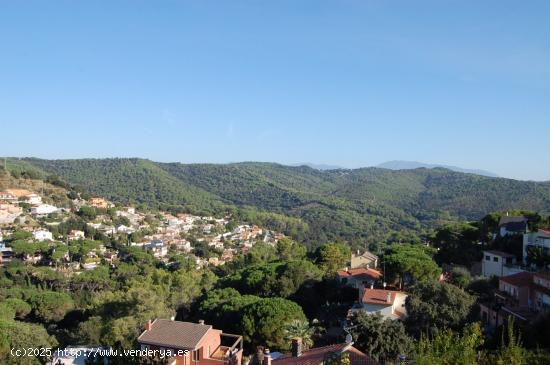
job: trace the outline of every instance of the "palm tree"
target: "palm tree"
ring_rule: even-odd
[[[288,323],[284,330],[285,336],[287,343],[291,343],[292,339],[297,338],[301,338],[304,350],[309,349],[313,344],[314,328],[310,326],[308,322],[303,320],[293,320],[292,322]]]

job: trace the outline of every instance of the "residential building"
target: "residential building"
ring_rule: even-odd
[[[550,256],[550,229],[540,229],[536,232],[527,233],[523,235],[523,259],[526,264],[527,262],[528,252],[531,247],[537,247],[541,248],[545,256]]]
[[[44,215],[53,213],[58,211],[58,208],[52,205],[46,204],[41,204],[39,205],[31,208],[31,214],[36,215]]]
[[[7,191],[1,191],[0,194],[0,201],[11,202],[16,202],[17,200],[17,196]]]
[[[303,349],[301,338],[296,338],[292,340],[291,353],[287,354],[270,353],[268,349],[264,351],[263,356],[260,354],[256,354],[256,363],[263,365],[322,365],[326,363],[338,363],[344,354],[348,355],[350,365],[378,365],[379,363],[354,347],[350,337],[348,342],[326,346],[308,349]]]
[[[88,204],[93,207],[100,208],[110,208],[114,206],[112,203],[103,198],[99,197],[93,197],[88,200]]]
[[[504,324],[509,316],[513,316],[516,320],[524,322],[530,322],[536,318],[539,313],[550,308],[550,272],[549,270],[537,273],[527,272],[522,272],[499,278],[499,290],[494,293],[494,298],[480,303],[480,312],[483,322],[492,327]]]
[[[241,365],[243,348],[243,342],[241,336],[224,333],[201,321],[197,323],[184,322],[161,319],[146,323],[145,330],[137,340],[143,350],[169,350],[173,353],[181,353],[167,360],[169,365]]]
[[[151,240],[148,244],[144,245],[145,250],[151,252],[155,257],[160,258],[166,256],[168,252],[168,248],[165,246],[163,241],[159,239],[153,239],[155,240]]]
[[[85,232],[84,232],[80,230],[71,230],[67,238],[72,241],[72,240],[76,240],[85,239]]]
[[[499,230],[498,232],[501,237],[508,235],[523,234],[528,232],[528,219],[522,216],[509,216],[507,215],[500,218],[499,223]]]
[[[351,254],[350,268],[353,269],[363,267],[372,268],[376,268],[378,264],[378,256],[375,255],[366,250],[362,255],[358,249],[357,252]]]
[[[358,268],[350,269],[346,267],[344,270],[339,270],[337,273],[341,284],[353,287],[359,289],[363,287],[369,287],[375,283],[382,278],[382,274],[377,270],[366,267],[362,267]]]
[[[46,230],[37,230],[32,233],[35,240],[42,241],[48,240],[51,241],[53,240],[53,237],[51,232]]]
[[[26,203],[33,205],[38,205],[42,204],[42,197],[34,193],[30,193],[32,194],[25,195],[24,198]]]
[[[368,288],[359,291],[359,303],[353,306],[350,313],[362,311],[368,314],[379,314],[386,319],[404,319],[407,314],[405,306],[405,301],[408,295],[403,292],[392,290]]]
[[[13,258],[14,254],[11,248],[10,247],[6,247],[4,243],[0,241],[0,266],[1,266],[7,263],[11,262],[12,258]]]
[[[482,266],[482,275],[485,277],[490,277],[495,276],[499,277],[506,276],[517,273],[523,271],[516,263],[516,257],[513,255],[505,252],[493,250],[483,251]]]

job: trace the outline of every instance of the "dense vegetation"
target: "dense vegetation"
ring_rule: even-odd
[[[203,164],[158,163],[139,159],[97,159],[67,160],[13,159],[8,162],[12,170],[59,177],[88,191],[122,203],[134,202],[144,204],[150,207],[208,213],[218,213],[239,207],[235,213],[245,216],[248,220],[282,230],[299,240],[314,245],[331,241],[345,241],[358,248],[370,243],[372,251],[380,251],[379,242],[416,241],[423,239],[429,228],[460,219],[477,220],[489,212],[515,208],[550,213],[550,188],[548,184],[466,174],[439,168],[396,171],[377,168],[321,171],[304,166],[292,167],[269,163]]]

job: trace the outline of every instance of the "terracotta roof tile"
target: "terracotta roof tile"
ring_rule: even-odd
[[[337,353],[348,352],[350,360],[350,365],[379,365],[379,363],[373,360],[366,355],[349,344],[345,343],[338,344],[315,348],[303,351],[301,356],[295,357],[290,354],[285,354],[278,358],[272,361],[272,365],[318,365],[323,363],[326,355],[330,353]]]
[[[394,303],[396,296],[396,292],[382,289],[365,289],[362,300],[362,303],[367,304],[380,304],[391,305]],[[387,301],[388,293],[390,294],[390,302]]]

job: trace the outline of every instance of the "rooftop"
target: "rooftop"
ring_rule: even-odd
[[[515,274],[503,277],[500,278],[500,281],[504,282],[511,285],[521,287],[525,286],[529,286],[532,283],[533,279],[533,273],[525,272],[521,272]]]
[[[323,363],[326,355],[332,353],[341,353],[348,352],[350,360],[350,365],[378,365],[379,363],[371,359],[365,354],[355,348],[350,344],[346,343],[341,343],[327,346],[314,348],[303,351],[301,356],[297,357],[290,354],[285,354],[272,361],[272,365],[318,365]]]
[[[372,304],[391,305],[394,303],[397,293],[397,292],[389,290],[379,289],[365,289],[362,300],[362,303],[367,304]],[[390,294],[390,301],[388,301],[388,294]]]
[[[359,278],[363,277],[366,279],[371,279],[378,280],[383,275],[379,271],[374,269],[368,268],[354,268],[356,269],[340,270],[338,271],[338,275],[342,278],[350,277],[354,277]]]
[[[515,257],[515,255],[506,252],[495,250],[487,250],[483,252],[492,254],[496,256],[505,257]]]
[[[178,349],[195,349],[207,332],[212,329],[212,325],[208,325],[186,322],[176,321],[161,319],[156,319],[151,325],[151,330],[145,330],[138,338],[138,343],[154,345]]]

